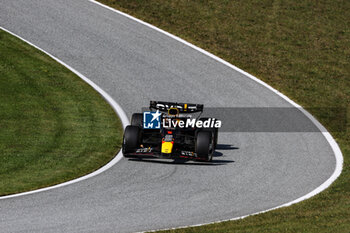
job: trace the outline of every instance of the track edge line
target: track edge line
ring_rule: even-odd
[[[317,127],[322,133],[331,147],[334,153],[336,160],[336,164],[335,169],[332,175],[323,183],[318,187],[305,195],[287,203],[265,210],[251,214],[229,219],[211,222],[207,223],[184,226],[177,227],[173,228],[159,229],[155,230],[146,230],[149,232],[153,232],[163,230],[169,230],[200,226],[229,221],[242,219],[251,216],[263,213],[280,208],[289,206],[310,198],[325,190],[338,178],[342,171],[343,165],[343,156],[341,151],[338,145],[335,140],[322,124],[307,111],[288,97],[272,87],[268,84],[254,76],[224,60],[209,52],[194,45],[189,42],[182,39],[153,25],[120,11],[101,3],[94,0],[87,0],[90,2],[98,5],[144,25],[170,37],[200,52],[225,65],[239,72],[247,77],[264,86],[297,108],[307,116]]]
[[[114,101],[114,99],[107,93],[103,90],[96,84],[85,76],[70,66],[54,56],[48,52],[35,45],[27,40],[5,28],[0,25],[0,29],[16,37],[47,55],[54,60],[68,69],[79,77],[88,84],[102,96],[113,109],[114,111],[119,117],[122,123],[124,129],[129,123],[128,117],[124,111],[118,103]],[[51,186],[34,190],[10,195],[0,196],[0,200],[6,199],[28,195],[36,193],[50,190],[62,187],[82,181],[95,176],[107,170],[113,166],[121,160],[123,156],[121,149],[116,156],[110,161],[102,167],[97,170],[93,172],[75,179]]]

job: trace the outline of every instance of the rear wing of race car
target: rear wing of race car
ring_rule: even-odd
[[[161,112],[165,112],[172,108],[177,108],[179,111],[179,113],[186,113],[203,112],[203,108],[204,108],[203,104],[199,104],[181,103],[172,102],[154,101],[150,101],[150,107],[151,111],[153,109],[161,111]]]

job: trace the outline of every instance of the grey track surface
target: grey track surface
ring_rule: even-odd
[[[177,164],[167,160],[137,161],[123,159],[112,168],[93,178],[61,188],[22,197],[0,200],[0,232],[128,232],[196,224],[240,216],[264,210],[293,200],[310,192],[330,177],[335,167],[335,160],[332,150],[321,133],[221,133],[219,137],[219,148],[213,163],[192,163]],[[0,0],[0,25],[26,39],[64,61],[96,83],[116,100],[129,115],[147,104],[150,99],[202,103],[206,106],[235,107],[291,107],[287,102],[264,87],[220,63],[158,32],[120,15],[84,0],[15,0]]]

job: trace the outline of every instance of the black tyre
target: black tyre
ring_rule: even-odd
[[[141,113],[134,113],[132,116],[131,121],[131,125],[133,126],[137,126],[141,128],[143,128],[143,114]]]
[[[214,143],[214,149],[216,148],[218,139],[218,128],[205,128],[201,130],[204,131],[208,131],[212,132],[212,136],[214,140],[213,139]],[[204,121],[210,118],[201,118],[198,120]]]
[[[214,142],[213,141],[212,132],[208,131],[200,131],[197,133],[195,149],[198,157],[205,161],[210,161],[212,160],[213,150],[213,146]]]
[[[139,147],[141,139],[141,131],[139,127],[137,126],[132,126],[130,125],[125,128],[123,139],[123,144],[122,151],[124,155],[126,158],[125,154],[128,153],[132,152]]]
[[[214,128],[213,131],[214,129],[214,150],[216,148],[218,139],[218,128]]]

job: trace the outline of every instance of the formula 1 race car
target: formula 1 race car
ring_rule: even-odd
[[[145,111],[142,113],[133,113],[131,120],[131,125],[126,126],[123,138],[122,150],[124,157],[131,158],[140,158],[148,156],[160,158],[165,158],[174,159],[179,158],[203,161],[211,161],[217,144],[218,136],[218,129],[221,125],[221,121],[214,118],[199,118],[203,112],[203,104],[192,104],[154,101],[150,101],[149,111]],[[199,115],[196,117],[193,115]]]

